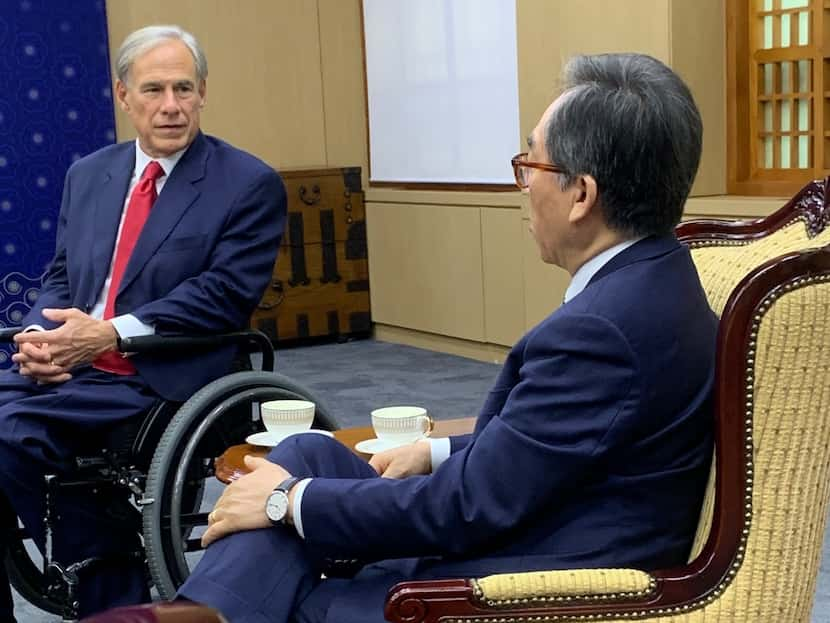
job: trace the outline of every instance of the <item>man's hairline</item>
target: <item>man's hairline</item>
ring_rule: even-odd
[[[177,79],[167,80],[151,79],[137,84],[133,86],[131,83],[117,79],[120,82],[127,88],[139,88],[151,84],[156,84],[160,85],[171,84],[175,85],[180,84],[187,84],[192,86],[197,91],[202,85],[206,83],[206,80],[199,81],[198,78],[195,80],[188,78],[186,79]]]
[[[143,51],[141,55],[133,59],[128,66],[123,80],[116,75],[116,80],[129,88],[130,86],[130,77],[133,67],[138,59],[141,58],[155,49],[172,41],[178,41],[185,47],[193,64],[193,73],[196,80],[193,82],[194,88],[199,89],[206,83],[206,77],[200,79],[198,75],[198,65],[197,60],[189,46],[184,41],[181,37],[171,37],[160,38],[155,44]]]

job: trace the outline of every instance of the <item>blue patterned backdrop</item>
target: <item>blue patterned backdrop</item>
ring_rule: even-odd
[[[36,297],[43,272],[54,251],[55,227],[65,173],[71,162],[115,140],[104,0],[0,0],[0,326],[17,325]],[[0,351],[0,368],[10,365],[8,348]]]

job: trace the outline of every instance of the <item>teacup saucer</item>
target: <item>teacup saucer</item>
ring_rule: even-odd
[[[355,444],[355,449],[359,452],[366,454],[374,454],[411,444],[416,441],[391,442],[376,438],[366,439]]]
[[[249,435],[245,440],[248,444],[261,446],[272,447],[276,445],[283,440],[292,435],[312,433],[333,437],[333,433],[329,431],[314,429],[299,431],[285,434],[281,434],[268,431],[265,431]]]

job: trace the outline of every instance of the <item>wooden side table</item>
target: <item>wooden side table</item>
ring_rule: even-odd
[[[215,459],[215,470],[216,478],[222,482],[227,484],[249,471],[245,468],[243,458],[247,455],[265,457],[270,449],[266,447],[247,444],[241,444],[229,447],[222,455]],[[472,432],[475,421],[474,417],[445,420],[437,420],[432,435],[434,437],[444,437]],[[342,429],[334,432],[334,437],[339,441],[353,450],[358,455],[368,460],[369,455],[357,452],[354,447],[357,442],[375,437],[371,426]]]

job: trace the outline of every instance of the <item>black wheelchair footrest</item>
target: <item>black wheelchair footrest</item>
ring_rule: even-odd
[[[93,557],[65,566],[55,562],[50,562],[46,570],[47,590],[48,596],[57,603],[62,604],[62,616],[64,621],[78,621],[79,604],[77,596],[77,591],[84,572],[93,567],[102,565],[115,564],[119,562],[135,562],[144,560],[143,552],[129,552],[131,553],[102,557]]]

